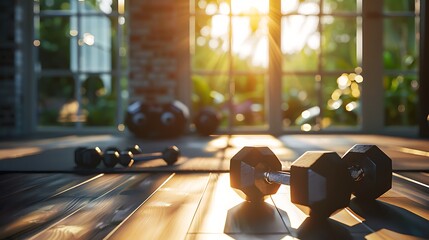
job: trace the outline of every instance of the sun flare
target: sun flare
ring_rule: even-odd
[[[228,2],[214,3],[203,3],[199,2],[199,7],[205,9],[205,13],[212,16],[211,25],[202,28],[200,34],[202,35],[196,39],[196,43],[201,46],[207,43],[210,48],[228,52],[230,47],[233,54],[242,59],[247,59],[252,66],[268,67],[269,31],[268,32],[269,14],[269,0],[232,0],[230,5]],[[312,49],[318,49],[320,44],[320,36],[317,31],[318,23],[317,17],[307,16],[290,16],[282,18],[281,41],[281,49],[283,54],[293,54],[300,51],[306,46]],[[311,13],[315,11],[316,3],[299,4],[297,0],[282,2],[282,13],[293,11],[294,7],[300,12]],[[231,36],[229,34],[230,24],[230,20],[232,27]],[[231,37],[231,44],[228,43]]]

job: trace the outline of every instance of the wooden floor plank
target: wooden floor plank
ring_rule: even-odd
[[[427,172],[401,172],[400,175],[401,175],[414,180],[423,184],[429,186],[429,171]]]
[[[4,212],[8,209],[16,209],[23,206],[27,206],[42,200],[49,198],[67,190],[68,189],[87,181],[97,176],[98,175],[83,175],[85,176],[70,174],[13,174],[16,175],[22,176],[6,186],[2,187],[3,194],[0,198],[0,212]]]
[[[188,233],[192,235],[199,234],[224,234],[228,235],[233,234],[252,234],[256,235],[261,234],[281,234],[286,235],[289,233],[276,209],[273,204],[270,198],[265,203],[259,204],[253,204],[245,201],[230,187],[229,178],[229,174],[212,174],[210,182],[196,213]]]
[[[414,179],[418,179],[418,175],[412,174],[405,175],[402,173],[398,174],[394,173],[393,176],[392,189],[385,194],[381,196],[385,198],[390,197],[404,197],[408,198],[412,202],[416,202],[423,206],[426,206],[426,210],[429,209],[429,186]]]
[[[62,218],[66,215],[80,208],[90,201],[110,191],[128,179],[131,175],[105,175],[105,176],[97,178],[84,184],[79,184],[72,188],[68,191],[64,191],[54,196],[42,201],[27,205],[19,205],[12,208],[8,208],[3,210],[0,216],[0,238],[7,238],[30,234],[37,231]],[[37,191],[37,188],[31,191]]]
[[[372,229],[375,233],[367,235],[370,236],[375,234],[385,239],[429,239],[429,223],[427,209],[419,204],[414,202],[407,198],[403,197],[392,197],[384,198],[382,197],[373,202],[362,202],[352,198],[349,208],[353,214],[361,218],[363,224]]]
[[[51,180],[56,178],[57,174],[21,174],[12,173],[8,174],[0,174],[0,189],[2,190],[2,194],[0,196],[0,200],[7,197],[20,192],[25,191],[32,188],[43,184]]]
[[[429,239],[429,206],[428,202],[429,196],[429,190],[413,183],[394,176],[392,184],[392,189],[373,202],[362,202],[355,198],[352,199],[349,208],[351,212],[360,218],[362,223],[374,230],[375,233],[385,239]]]
[[[107,237],[109,239],[184,239],[189,228],[197,208],[201,200],[203,194],[207,186],[209,178],[209,174],[194,174],[190,175],[184,174],[177,174],[159,189],[138,209]]]
[[[137,174],[130,177],[129,181],[109,193],[86,204],[83,208],[50,226],[29,239],[102,239],[108,234],[120,223],[134,211],[160,186],[166,181],[171,174],[156,174],[148,176],[146,175]]]

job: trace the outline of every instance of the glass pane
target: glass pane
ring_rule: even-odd
[[[65,77],[44,77],[38,80],[38,124],[44,126],[60,125],[69,126],[73,126],[75,122],[79,120],[78,113],[79,104],[77,102],[75,98],[75,89],[74,80],[71,76]]]
[[[232,46],[233,60],[234,70],[250,70],[267,69],[268,65],[268,17],[256,16],[250,17],[233,17]]]
[[[319,9],[319,0],[308,0],[304,1],[300,0],[281,0],[281,10],[282,14],[298,13],[301,14],[318,14],[320,10]]]
[[[116,43],[116,38],[114,37],[117,32],[115,28],[116,24],[113,24],[110,18],[106,16],[88,16],[80,18],[81,30],[79,45],[81,47],[80,54],[80,71],[88,72],[111,71],[113,63],[113,56],[116,56],[114,43]],[[74,66],[72,70],[78,70]]]
[[[346,0],[342,1],[334,0],[324,0],[323,5],[323,7],[324,13],[343,12],[356,12],[357,8],[357,1],[355,0]]]
[[[322,18],[323,29],[322,44],[323,66],[323,70],[345,70],[354,69],[357,65],[356,34],[357,28],[355,19],[343,18],[338,18],[327,16]]]
[[[318,61],[318,54],[320,46],[320,35],[318,31],[318,17],[310,16],[290,16],[282,18],[281,47],[283,55],[283,71],[308,71],[317,69]]]
[[[384,19],[384,26],[383,37],[384,51],[383,55],[384,61],[384,65],[385,69],[408,70],[412,69],[416,70],[418,66],[418,46],[416,39],[415,18],[411,17],[397,17],[391,18]]]
[[[234,77],[235,88],[234,103],[234,110],[235,118],[234,126],[251,126],[264,125],[266,122],[265,115],[266,117],[265,96],[265,75],[254,75],[249,73],[248,75],[244,76],[238,76]]]
[[[48,10],[70,10],[70,0],[40,0],[40,5],[39,3],[40,9],[41,11]]]
[[[269,0],[231,0],[232,14],[268,14],[269,10]]]
[[[388,12],[395,11],[403,11],[414,12],[415,10],[415,0],[385,0],[383,1],[384,7],[384,11]]]
[[[227,125],[228,114],[229,110],[228,106],[229,94],[228,86],[229,86],[228,80],[228,76],[222,75],[215,75],[207,76],[197,75],[193,75],[192,78],[193,87],[192,102],[192,113],[198,113],[202,108],[210,106],[222,113],[222,120],[220,126],[225,128]]]
[[[196,0],[195,7],[195,12],[196,12],[208,15],[213,15],[217,14],[228,15],[230,12],[230,7],[228,1],[229,0],[220,0],[216,1],[208,0]]]
[[[319,129],[317,122],[320,112],[317,102],[317,83],[315,80],[314,76],[297,76],[293,75],[291,76],[284,76],[282,80],[282,98],[283,126],[286,128],[298,128],[304,131],[317,130]]]
[[[115,82],[113,76],[107,74],[99,75],[93,74],[95,75],[82,75],[81,78],[82,82],[81,87],[83,111],[85,116],[85,121],[86,125],[91,126],[113,126],[115,123],[116,112],[117,106],[117,92]]]
[[[75,31],[70,29],[70,17],[40,17],[40,25],[35,21],[36,27],[36,36],[40,36],[40,44],[38,48],[39,58],[40,63],[43,69],[63,69],[67,70],[70,69],[70,48],[73,43],[74,37],[76,33]]]
[[[195,26],[195,53],[192,59],[192,68],[195,70],[213,70],[228,71],[229,67],[229,60],[228,56],[229,46],[229,20],[228,16],[216,15],[212,17],[202,15],[196,17]]]
[[[357,126],[360,115],[360,106],[361,84],[363,80],[361,75],[354,73],[344,73],[338,77],[324,77],[323,82],[323,108],[324,112],[322,122],[323,128],[327,128],[330,126]]]
[[[83,13],[92,12],[99,12],[107,14],[109,14],[115,11],[117,11],[118,7],[117,0],[83,0],[85,1],[81,1],[80,8],[81,6],[81,10]]]
[[[413,75],[398,75],[396,76],[385,76],[384,79],[385,95],[385,124],[389,126],[401,125],[404,126],[417,125],[417,118],[418,96],[417,92],[419,87],[417,76]]]

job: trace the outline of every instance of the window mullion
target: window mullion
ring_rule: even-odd
[[[270,20],[268,25],[269,29],[269,36],[270,36],[268,45],[269,51],[269,68],[268,89],[267,87],[268,94],[266,94],[268,103],[268,115],[269,131],[273,134],[281,133],[283,131],[282,124],[282,113],[281,109],[282,99],[282,69],[281,36],[281,0],[270,0],[269,16]]]
[[[362,110],[362,128],[363,132],[371,133],[380,132],[384,125],[384,113],[383,109],[384,103],[383,74],[383,26],[382,17],[383,1],[363,1],[363,17],[362,21],[363,41],[362,39],[363,53],[362,58],[363,74],[364,80],[362,84],[362,92],[361,96]]]

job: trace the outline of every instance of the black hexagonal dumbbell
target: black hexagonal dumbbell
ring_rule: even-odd
[[[187,127],[189,119],[189,111],[188,107],[179,101],[176,100],[169,103],[163,104],[161,107],[162,111],[160,112],[159,117],[156,121],[157,128],[158,134],[157,132],[158,137],[176,137],[184,133]]]
[[[294,162],[290,169],[290,173],[281,171],[281,162],[268,147],[243,147],[230,161],[230,181],[232,187],[240,190],[248,201],[259,201],[268,195],[276,193],[281,184],[290,184],[291,201],[309,215],[324,218],[328,217],[339,209],[346,207],[349,203],[352,191],[358,198],[369,199],[375,199],[391,188],[391,159],[377,147],[373,145],[355,145],[341,158],[337,153],[318,151],[305,153]]]
[[[346,152],[342,158],[346,161],[353,179],[354,179],[353,194],[360,199],[372,200],[379,197],[390,189],[392,185],[392,161],[384,152],[374,145],[355,145]]]
[[[93,148],[81,147],[79,147],[75,149],[74,155],[75,159],[75,163],[77,167],[88,168],[94,168],[98,166],[99,164],[103,159],[103,154],[100,148],[97,147]]]
[[[185,132],[189,121],[189,110],[184,104],[179,101],[174,101],[166,103],[146,102],[137,101],[129,105],[125,117],[125,124],[132,133],[139,137],[152,138],[162,138],[177,137]]]
[[[156,159],[160,158],[164,160],[168,165],[173,165],[178,159],[180,155],[180,149],[176,146],[171,146],[160,152],[147,153],[143,153],[139,146],[136,145],[121,152],[118,148],[112,147],[107,148],[103,153],[98,147],[93,148],[79,147],[75,150],[75,162],[78,167],[89,168],[94,168],[98,166],[100,162],[103,162],[105,166],[110,168],[115,166],[119,163],[123,166],[128,167],[132,166],[134,162],[143,161],[147,161]]]
[[[160,152],[144,153],[138,145],[134,145],[134,146],[127,149],[127,151],[131,152],[133,155],[135,161],[145,161],[157,159],[163,159],[167,164],[168,165],[172,165],[177,162],[177,161],[180,156],[180,151],[178,147],[173,145],[166,148],[162,151]]]
[[[147,136],[149,131],[154,128],[150,126],[150,119],[149,121],[150,116],[147,105],[146,105],[139,101],[134,102],[128,106],[125,117],[125,124],[131,132],[140,137]]]
[[[118,163],[122,165],[127,167],[131,166],[135,162],[143,161],[147,161],[161,158],[169,165],[173,165],[178,159],[180,155],[180,151],[178,147],[174,146],[170,146],[161,152],[145,153],[144,154],[138,145],[128,148],[122,152],[118,148],[112,147],[107,148],[105,152],[106,157],[103,158],[103,161],[106,167],[113,167]]]
[[[120,163],[121,158],[126,158],[127,153],[132,158],[132,153],[125,152],[123,153],[119,153],[119,150],[115,148],[107,148],[103,153],[99,147],[92,148],[82,147],[78,147],[75,151],[75,160],[76,166],[84,168],[94,168],[98,166],[102,161],[106,167],[114,167],[119,161]],[[124,165],[127,166],[129,165]]]
[[[200,135],[207,136],[212,134],[216,131],[219,126],[221,120],[221,116],[220,115],[214,108],[206,107],[199,111],[198,113],[195,117],[194,119],[194,123],[196,130]]]
[[[134,162],[133,155],[130,151],[120,151],[118,148],[114,147],[109,147],[104,151],[103,158],[103,162],[105,166],[111,168],[117,165],[118,163],[125,167],[129,167],[133,165]]]

